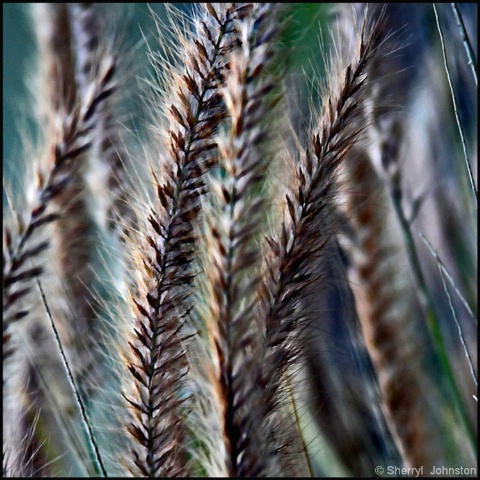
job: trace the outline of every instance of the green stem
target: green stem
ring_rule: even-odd
[[[474,452],[477,452],[477,443],[475,433],[467,414],[461,395],[452,370],[438,319],[436,315],[426,282],[422,271],[416,246],[409,223],[404,213],[401,203],[401,190],[390,183],[390,194],[396,215],[400,223],[406,245],[407,252],[417,286],[417,292],[419,300],[426,317],[428,327],[433,340],[435,351],[446,380],[450,388],[450,393],[458,414],[462,421]]]

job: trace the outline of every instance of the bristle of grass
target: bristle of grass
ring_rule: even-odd
[[[295,176],[286,196],[281,232],[277,238],[269,238],[271,264],[267,266],[266,281],[263,296],[266,306],[266,331],[267,345],[265,367],[265,389],[266,415],[274,411],[280,401],[284,375],[289,375],[288,370],[298,360],[302,349],[300,332],[308,323],[309,312],[306,304],[299,302],[299,298],[308,296],[310,286],[319,279],[321,258],[327,241],[335,233],[335,225],[332,221],[337,184],[337,171],[347,152],[358,139],[362,131],[358,126],[358,120],[365,97],[367,67],[378,53],[375,40],[378,30],[377,24],[369,27],[364,23],[358,35],[357,49],[354,56],[346,66],[338,65],[333,66],[327,90],[323,99],[324,112],[318,121],[318,125],[310,137],[311,144],[301,154],[295,169]]]
[[[353,267],[351,274],[359,315],[367,345],[378,376],[388,422],[398,448],[406,465],[436,465],[445,454],[444,445],[432,440],[442,438],[440,419],[432,420],[428,401],[438,394],[433,383],[428,386],[427,367],[422,348],[425,341],[424,316],[433,328],[435,344],[439,341],[439,330],[408,223],[402,208],[401,147],[407,144],[403,134],[403,125],[400,114],[392,110],[386,114],[386,102],[396,97],[393,89],[382,74],[387,70],[386,63],[370,65],[372,84],[367,93],[374,111],[367,113],[364,120],[375,131],[369,148],[353,148],[344,166],[350,174],[347,213],[352,222],[355,240]],[[418,295],[412,295],[404,279],[412,274],[417,283]],[[387,38],[386,32],[380,31],[379,41]],[[403,233],[405,245],[395,239]],[[390,57],[391,70],[395,70],[395,64]],[[422,450],[418,449],[419,444],[426,445]],[[441,347],[440,358],[445,350]]]
[[[212,136],[225,114],[219,91],[227,61],[227,55],[237,41],[233,21],[243,12],[243,7],[221,5],[217,7],[211,6],[197,20],[202,41],[185,42],[184,50],[188,62],[183,72],[172,71],[176,81],[170,95],[170,126],[167,132],[167,151],[161,179],[152,171],[157,198],[155,207],[149,212],[146,221],[150,233],[141,240],[154,252],[150,257],[141,252],[144,288],[133,299],[136,321],[130,346],[133,359],[127,364],[136,384],[136,393],[125,395],[134,412],[133,420],[127,428],[133,440],[133,462],[142,474],[157,475],[184,475],[185,453],[181,398],[186,370],[185,355],[182,339],[184,329],[182,323],[189,309],[190,286],[193,277],[192,260],[194,238],[191,224],[195,221],[199,208],[198,198],[203,192],[202,172],[213,164],[215,146]],[[170,374],[164,373],[167,366],[173,370]],[[161,413],[165,408],[169,416]]]
[[[274,79],[268,72],[273,56],[271,41],[277,33],[274,10],[270,4],[254,7],[251,17],[241,23],[242,43],[240,51],[232,55],[226,84],[223,93],[231,122],[228,132],[218,138],[219,152],[219,164],[222,170],[222,179],[211,178],[209,185],[212,195],[210,208],[205,202],[207,227],[203,237],[205,256],[204,265],[209,265],[202,285],[207,300],[203,316],[215,354],[210,378],[215,386],[215,398],[224,434],[225,470],[229,476],[253,477],[270,475],[274,469],[272,453],[262,440],[267,433],[264,417],[265,411],[257,384],[263,380],[261,359],[265,356],[264,326],[261,312],[256,303],[261,280],[258,268],[261,254],[257,239],[265,206],[264,201],[258,197],[268,166],[268,153],[264,150],[268,132],[262,121],[268,114],[275,97],[268,97],[274,86]]]

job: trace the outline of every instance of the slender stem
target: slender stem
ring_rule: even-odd
[[[475,198],[475,207],[478,207],[478,203],[477,192],[471,167],[468,157],[463,129],[461,125],[457,109],[457,105],[449,68],[447,59],[446,48],[443,35],[441,28],[437,11],[434,3],[433,5],[437,27],[441,43],[445,69],[451,93],[453,105],[456,121],[461,139],[464,156],[464,159],[468,175],[472,191]]]
[[[442,269],[439,268],[442,280],[443,287],[447,295],[448,300],[451,311],[456,325],[458,330],[459,335],[466,358],[469,365],[470,371],[476,386],[478,386],[478,383],[471,357],[469,352],[464,338],[463,331],[459,322],[457,315],[456,310],[453,305],[451,296],[448,287],[447,288],[445,277]]]
[[[476,58],[464,23],[463,18],[457,3],[451,3],[452,8],[454,12],[456,18],[457,24],[461,33],[465,49],[469,58],[469,62],[475,82],[475,83],[478,88],[478,83],[477,74],[476,70],[477,66]]]
[[[294,392],[293,394],[288,373],[285,375],[285,379],[289,394],[291,398],[293,411],[294,412],[295,420],[299,433],[300,440],[302,445],[303,452],[304,452],[310,477],[313,478],[315,477],[307,445],[305,441],[301,426],[300,418],[297,407]]]
[[[443,287],[447,295],[448,300],[451,311],[458,330],[459,335],[469,366],[472,376],[476,385],[478,386],[477,378],[475,372],[471,358],[470,354],[467,347],[461,326],[458,319],[457,314],[452,301],[451,295],[446,283],[446,279],[448,272],[443,265],[440,260],[438,255],[423,234],[420,231],[419,234],[422,239],[434,256],[437,262],[442,280]],[[453,282],[453,281],[449,275],[449,279],[452,283],[456,291],[460,296],[461,300],[463,298]],[[469,309],[467,302],[463,302],[467,307]],[[472,312],[469,310],[470,314]]]
[[[433,339],[435,349],[441,367],[451,391],[452,399],[464,426],[474,451],[477,449],[476,435],[468,418],[456,380],[452,370],[440,326],[427,285],[420,263],[418,253],[409,223],[406,217],[401,204],[401,191],[390,182],[390,194],[396,215],[400,223],[406,245],[407,252],[417,286],[418,292],[417,292],[422,308],[425,313],[428,328]]]
[[[81,414],[83,422],[88,434],[88,437],[91,443],[89,447],[94,449],[94,458],[96,461],[95,467],[97,471],[101,471],[104,477],[108,477],[107,473],[100,455],[99,449],[94,437],[92,428],[87,417],[84,405],[77,388],[72,373],[65,355],[61,340],[56,327],[41,284],[37,276],[36,281],[39,288],[43,303],[51,324],[55,337],[58,346],[61,354],[63,363],[67,373],[68,378],[73,389]]]
[[[29,342],[25,342],[23,346],[28,360],[32,366],[45,393],[52,407],[51,410],[56,420],[60,424],[71,443],[71,448],[75,451],[80,467],[87,477],[89,472],[86,466],[85,455],[84,449],[77,435],[74,434],[70,428],[66,419],[72,415],[68,413],[61,414],[62,408],[49,387],[50,383],[45,376],[43,371],[34,358],[35,356],[30,347]],[[39,413],[39,422],[41,418]]]
[[[420,237],[424,242],[432,255],[436,260],[439,267],[454,289],[463,305],[464,305],[469,315],[473,321],[477,324],[477,320],[470,306],[465,298],[460,291],[455,282],[440,258],[437,252],[436,252],[431,244],[421,232],[418,232]]]

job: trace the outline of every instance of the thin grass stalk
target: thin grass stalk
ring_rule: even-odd
[[[445,276],[442,269],[439,268],[440,273],[444,290],[447,295],[449,305],[455,324],[457,328],[459,337],[461,341],[462,347],[464,351],[470,371],[472,377],[476,386],[478,387],[478,383],[473,364],[471,357],[466,344],[462,329],[460,325],[456,310],[452,302],[452,298],[449,290],[446,284]]]
[[[430,243],[423,234],[422,232],[418,232],[420,237],[427,247],[429,251],[437,263],[439,267],[445,276],[449,281],[450,284],[455,291],[460,301],[461,301],[469,315],[472,320],[477,326],[478,322],[474,314],[472,309],[462,293],[461,292],[455,282],[450,273],[445,266],[438,254]]]
[[[440,327],[438,316],[436,315],[431,295],[428,289],[424,274],[421,267],[418,251],[413,236],[411,229],[411,225],[405,214],[402,204],[402,193],[400,187],[400,171],[396,168],[390,172],[386,172],[385,177],[389,188],[389,192],[394,212],[397,219],[400,225],[402,234],[406,247],[409,263],[412,269],[415,283],[417,296],[424,311],[426,322],[433,340],[435,351],[439,361],[445,378],[449,386],[453,402],[469,439],[472,448],[476,451],[476,440],[473,428],[468,418],[452,368]]]
[[[442,285],[447,296],[449,307],[456,326],[458,331],[458,333],[465,355],[470,371],[470,373],[475,384],[478,388],[478,383],[477,378],[470,353],[469,352],[465,340],[464,334],[458,318],[457,313],[452,301],[452,297],[446,283],[446,279],[448,272],[442,264],[437,253],[422,233],[419,233],[423,241],[427,246],[434,257],[436,259],[442,281]],[[455,283],[453,288],[456,288]]]
[[[450,69],[448,63],[445,43],[444,38],[435,4],[432,4],[434,11],[437,28],[441,44],[445,70],[451,94],[453,107],[456,121],[462,145],[465,166],[467,171],[468,177],[475,202],[475,212],[478,208],[478,196],[474,178],[467,152],[465,138],[462,125],[459,118],[456,98],[450,74]]]
[[[38,362],[38,351],[36,351],[36,346],[31,347],[28,343],[22,346],[22,354],[25,358],[25,368],[30,371],[24,374],[32,379],[31,384],[28,385],[25,394],[28,402],[35,411],[35,417],[38,417],[38,424],[42,421],[47,424],[53,422],[58,425],[58,429],[64,436],[69,451],[73,452],[74,456],[83,474],[88,475],[93,473],[88,456],[89,454],[84,444],[84,439],[83,435],[79,435],[77,427],[75,423],[76,419],[71,411],[62,404],[62,401],[53,387],[53,383],[51,375],[45,368],[44,364]],[[35,438],[37,425],[30,422],[28,428],[32,429],[32,437],[31,442],[34,446],[39,441]],[[38,470],[49,467],[46,463],[40,460],[40,465],[36,466]],[[38,399],[48,405],[48,409],[38,406]],[[67,370],[65,368],[66,381],[69,382]],[[55,462],[59,458],[53,458],[51,462]],[[37,394],[41,390],[42,398]],[[32,459],[38,464],[37,459]],[[37,426],[42,428],[42,424]]]
[[[286,383],[288,394],[290,398],[293,411],[294,415],[295,423],[297,427],[303,453],[305,457],[305,461],[309,475],[313,479],[315,476],[311,458],[311,454],[309,450],[308,446],[304,437],[304,433],[302,430],[302,424],[299,413],[297,405],[297,401],[295,398],[295,393],[293,392],[291,384],[288,376],[285,381]]]
[[[476,451],[476,440],[473,428],[468,418],[454,374],[440,327],[438,317],[435,312],[432,299],[427,286],[423,272],[421,268],[417,248],[413,238],[410,224],[407,219],[402,207],[398,189],[392,188],[390,191],[395,213],[401,225],[402,234],[404,239],[410,264],[414,273],[414,278],[417,288],[417,295],[424,310],[429,330],[433,339],[436,352],[443,372],[449,386],[454,404],[459,416],[466,431],[472,448]]]
[[[394,228],[391,217],[376,204],[384,193],[380,177],[386,182],[391,207],[401,230],[405,243],[405,251],[417,285],[417,294],[438,352],[443,372],[455,394],[455,403],[461,414],[465,425],[469,427],[456,385],[452,385],[453,376],[432,302],[420,264],[410,225],[404,213],[402,205],[401,172],[399,168],[400,147],[403,139],[401,121],[391,116],[382,117],[384,99],[393,94],[387,89],[392,85],[379,75],[384,64],[371,65],[371,78],[374,83],[370,93],[374,107],[372,126],[377,129],[376,137],[381,139],[378,155],[373,146],[370,152],[364,150],[354,150],[348,164],[352,176],[350,188],[356,191],[356,195],[351,195],[348,211],[354,222],[356,240],[361,251],[354,261],[357,277],[368,293],[364,296],[356,289],[357,305],[367,341],[379,378],[389,422],[399,448],[408,465],[435,465],[442,457],[442,445],[426,439],[439,437],[425,408],[429,398],[421,394],[427,378],[423,359],[408,353],[417,350],[422,352],[422,344],[419,337],[407,340],[408,333],[415,324],[410,310],[414,310],[414,304],[401,280],[402,274],[393,275],[392,265],[404,263],[399,255],[402,249],[388,233]],[[396,389],[399,384],[412,386],[408,398]],[[394,91],[397,97],[402,99],[402,92]],[[403,308],[410,304],[408,312]],[[412,411],[417,420],[413,422]],[[374,160],[379,156],[381,162]]]
[[[458,3],[450,3],[455,16],[459,30],[462,36],[463,43],[469,60],[468,63],[470,66],[475,83],[478,88],[477,67],[477,63],[474,51],[473,50],[470,39],[465,26],[461,12],[459,8]]]
[[[36,282],[41,294],[42,301],[48,316],[62,359],[64,367],[67,373],[70,384],[74,392],[77,403],[80,410],[84,427],[89,440],[89,446],[92,451],[96,473],[101,473],[104,478],[108,476],[104,466],[102,458],[99,452],[98,446],[94,436],[90,421],[87,416],[84,403],[81,398],[80,392],[76,385],[73,374],[70,368],[69,363],[66,357],[58,331],[56,327],[42,287],[40,281],[36,277]]]

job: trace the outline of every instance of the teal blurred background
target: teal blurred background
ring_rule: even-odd
[[[26,6],[22,4],[9,4],[3,4],[3,141],[3,169],[4,181],[12,181],[13,174],[14,156],[20,154],[21,149],[20,130],[25,128],[28,104],[25,103],[28,91],[24,78],[29,66],[27,61],[32,59],[34,50],[33,45],[34,38],[28,24],[26,14]],[[27,130],[31,131],[34,127],[34,123],[30,120]]]
[[[29,89],[29,77],[35,74],[36,62],[36,53],[34,29],[34,25],[29,13],[31,4],[13,3],[5,3],[3,7],[3,128],[4,189],[6,181],[14,193],[20,187],[22,179],[21,164],[18,160],[23,151],[24,141],[23,136],[27,136],[27,144],[35,145],[36,131],[37,126],[32,116],[31,103],[32,95]],[[127,35],[127,43],[133,45],[141,43],[138,54],[144,56],[146,52],[146,47],[142,40],[142,30],[148,40],[152,40],[151,34],[154,30],[154,22],[147,4],[130,4],[121,6],[129,20],[125,23]],[[150,8],[158,15],[163,16],[165,9],[165,4],[151,4]],[[177,7],[184,9],[192,7],[184,4],[178,4]],[[111,5],[112,10],[120,7],[118,5]],[[112,14],[112,20],[117,17]]]

